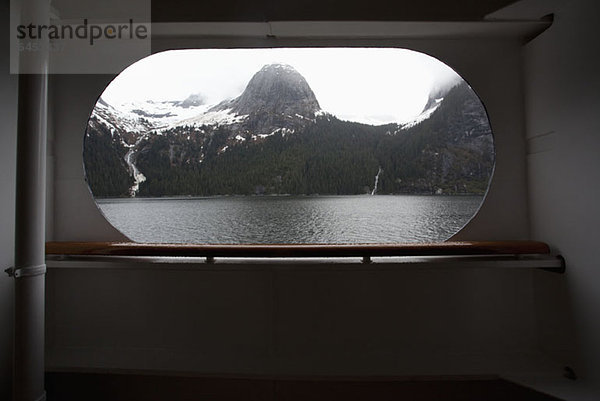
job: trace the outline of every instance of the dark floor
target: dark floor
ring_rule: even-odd
[[[126,401],[160,401],[199,400],[222,401],[228,400],[243,401],[247,400],[266,401],[386,401],[391,400],[428,401],[492,401],[501,400],[554,401],[558,399],[498,378],[483,378],[457,377],[390,379],[299,379],[183,377],[148,375],[80,373],[46,373],[47,401]]]

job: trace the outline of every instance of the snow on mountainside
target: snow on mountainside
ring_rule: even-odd
[[[237,127],[234,137],[246,139],[264,138],[278,132],[293,132],[315,122],[317,118],[323,116],[327,118],[332,115],[322,110],[312,90],[302,75],[291,66],[283,64],[271,64],[265,66],[252,77],[243,93],[237,98],[223,101],[217,104],[206,104],[201,94],[193,94],[182,100],[162,101],[141,101],[116,104],[109,104],[101,97],[97,103],[91,117],[106,126],[114,133],[133,135],[137,141],[138,135],[153,132],[158,133],[184,126],[203,127],[201,126],[233,125]],[[430,117],[444,99],[440,97],[429,101],[422,113],[409,122],[398,125],[396,132],[413,127]],[[126,143],[132,144],[131,137]]]
[[[174,125],[182,121],[206,112],[210,105],[205,105],[199,94],[194,94],[181,101],[152,101],[130,102],[118,104],[110,105],[101,97],[95,107],[91,117],[96,119],[107,126],[119,132],[124,132],[140,134]]]
[[[117,134],[131,133],[136,134],[146,132],[154,128],[153,124],[145,118],[138,116],[119,107],[113,107],[101,98],[100,98],[96,104],[90,119],[90,124],[95,123],[103,124],[108,128],[109,128],[112,134],[119,133]]]
[[[195,126],[212,125],[236,125],[236,132],[234,136],[249,139],[268,136],[276,131],[287,130],[295,130],[315,120],[316,115],[321,112],[319,104],[312,90],[302,75],[289,65],[279,64],[271,64],[265,66],[253,76],[240,96],[231,100],[226,100],[208,108],[205,112],[190,118],[171,124],[170,128],[187,125]]]
[[[195,126],[226,124],[227,125],[241,122],[249,116],[245,115],[236,115],[231,109],[215,110],[214,107],[209,107],[199,114],[192,117],[174,122],[167,127],[174,128],[180,126],[186,126],[188,125]]]
[[[416,117],[412,121],[402,124],[401,129],[407,129],[413,127],[430,118],[433,113],[437,110],[443,100],[443,97],[437,99],[431,104],[427,104],[422,112]]]

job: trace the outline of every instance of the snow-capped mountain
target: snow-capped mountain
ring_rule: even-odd
[[[301,116],[305,118],[314,118],[315,114],[321,109],[317,100],[312,90],[303,76],[295,70],[292,66],[283,64],[271,64],[265,66],[252,77],[241,96],[231,101],[221,105],[217,108],[229,107],[237,114],[250,114],[261,112],[290,116]]]
[[[115,107],[107,103],[104,99],[100,98],[96,104],[91,116],[89,123],[93,125],[98,124],[102,124],[109,128],[111,132],[122,134],[128,133],[137,134],[146,132],[154,128],[154,123],[150,121],[146,118],[121,107]]]
[[[252,77],[242,94],[237,98],[230,100],[226,100],[209,108],[204,112],[191,118],[172,124],[171,128],[184,125],[198,126],[219,124],[220,125],[235,125],[235,133],[234,137],[252,140],[258,138],[263,138],[277,132],[292,132],[315,121],[316,116],[321,113],[321,108],[312,90],[302,75],[297,72],[292,66],[281,64],[271,64],[265,66]]]
[[[238,141],[261,139],[277,133],[292,133],[307,126],[321,116],[333,117],[321,109],[318,101],[304,77],[291,66],[283,64],[271,64],[265,66],[254,75],[241,95],[234,99],[225,100],[217,104],[207,104],[200,94],[193,94],[185,99],[177,101],[156,101],[130,102],[111,105],[101,97],[97,103],[90,120],[91,125],[99,123],[122,135],[128,133],[126,143],[133,144],[139,135],[149,133],[159,134],[164,131],[181,127],[197,127],[223,125],[234,126],[235,135],[231,136]],[[395,132],[412,127],[429,118],[444,98],[439,97],[428,102],[422,113],[409,122],[397,125]]]
[[[99,99],[93,111],[91,119],[95,119],[118,132],[125,132],[141,134],[154,130],[165,128],[171,125],[175,125],[179,122],[206,112],[210,105],[205,104],[200,94],[192,94],[186,99],[179,101],[154,101],[132,102],[110,105],[107,101],[102,98]]]
[[[87,179],[94,194],[102,196],[137,196],[295,193],[299,194],[414,193],[480,192],[486,187],[493,163],[493,146],[485,109],[466,83],[433,93],[423,112],[410,123],[375,126],[340,120],[323,111],[307,81],[290,65],[272,64],[265,66],[253,76],[240,96],[212,105],[206,104],[201,95],[193,95],[181,101],[146,102],[112,105],[100,99],[89,121],[84,150]]]
[[[324,114],[313,92],[303,76],[291,66],[282,64],[271,64],[265,66],[253,76],[243,93],[237,98],[223,101],[215,105],[206,104],[200,94],[194,94],[181,101],[155,101],[133,102],[111,105],[100,97],[91,117],[91,123],[102,123],[113,131],[121,133],[142,134],[152,132],[156,133],[184,126],[200,127],[214,125],[237,125],[236,136],[246,139],[264,138],[276,132],[291,132],[315,120],[316,116]]]

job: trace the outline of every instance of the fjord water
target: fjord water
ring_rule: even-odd
[[[382,243],[431,242],[444,241],[461,229],[477,211],[484,197],[479,196],[358,195],[354,196],[256,196],[192,198],[143,198],[97,199],[98,205],[110,223],[133,241],[144,242],[226,244],[288,244],[311,243]]]

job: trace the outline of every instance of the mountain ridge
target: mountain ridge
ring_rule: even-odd
[[[426,193],[433,194],[484,193],[493,165],[493,139],[483,104],[464,82],[435,97],[412,123],[375,126],[341,120],[323,111],[306,80],[291,66],[278,64],[265,66],[253,76],[240,96],[213,106],[200,104],[202,96],[184,112],[172,101],[168,121],[141,115],[134,123],[126,118],[118,119],[101,98],[89,122],[84,145],[84,160],[88,182],[95,196],[130,196],[292,194]],[[167,106],[155,105],[154,111],[169,110]],[[176,121],[174,116],[190,116]]]

